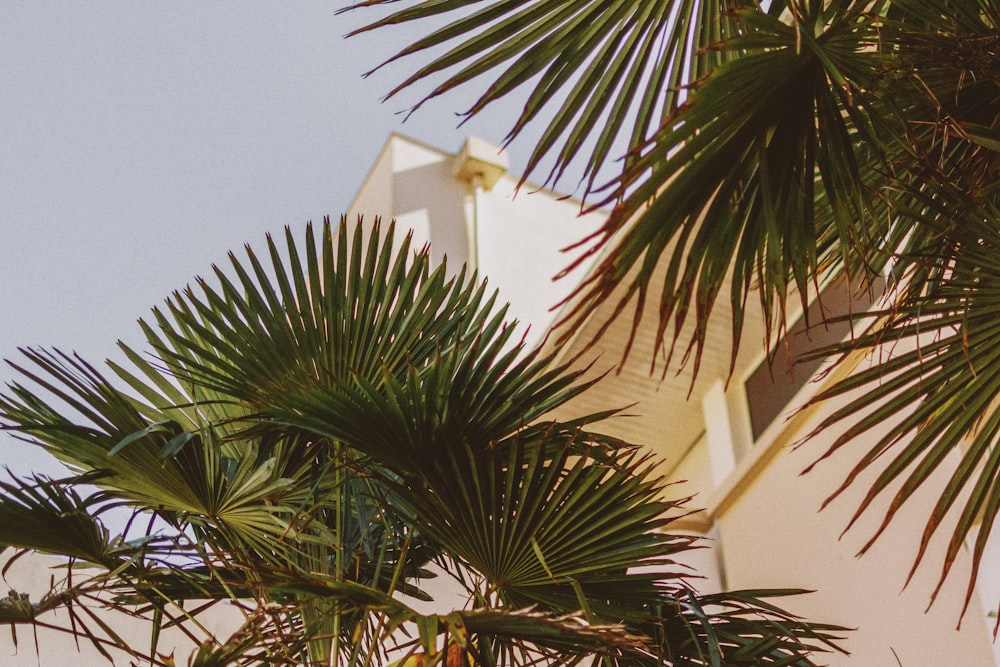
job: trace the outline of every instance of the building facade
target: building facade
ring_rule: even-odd
[[[652,374],[650,360],[665,352],[655,348],[652,327],[639,328],[630,358],[621,363],[621,351],[631,332],[631,317],[621,317],[593,342],[614,304],[610,301],[575,331],[551,330],[572,307],[571,294],[597,256],[558,281],[552,280],[575,256],[562,251],[596,230],[604,219],[600,211],[580,217],[581,203],[525,183],[509,173],[505,155],[496,147],[473,137],[455,154],[392,134],[350,207],[347,219],[382,217],[412,231],[417,244],[430,243],[432,256],[456,269],[468,263],[511,304],[510,316],[528,325],[528,344],[545,346],[563,359],[593,365],[591,373],[607,373],[597,386],[577,399],[576,410],[590,412],[629,406],[628,415],[608,421],[602,430],[655,451],[672,494],[694,497],[689,506],[702,509],[684,520],[682,529],[705,536],[711,548],[697,551],[691,563],[703,577],[698,585],[704,589],[802,588],[815,592],[785,600],[783,606],[807,618],[857,628],[843,641],[851,656],[823,656],[836,667],[992,666],[1000,664],[992,636],[1000,583],[991,579],[988,566],[958,628],[970,558],[963,553],[933,606],[926,608],[940,571],[932,553],[906,586],[925,518],[938,493],[932,486],[922,490],[864,557],[855,556],[882,520],[876,507],[843,536],[865,487],[865,478],[820,512],[823,500],[836,490],[860,456],[862,443],[844,449],[803,476],[802,471],[824,454],[834,435],[823,432],[807,438],[838,403],[809,404],[809,399],[849,370],[849,362],[824,376],[822,365],[794,366],[789,361],[799,350],[849,335],[850,331],[791,324],[779,345],[775,364],[767,364],[763,342],[755,346],[750,336],[761,330],[760,316],[749,318],[741,351],[731,372],[729,327],[723,312],[710,330],[697,378],[688,367]],[[34,634],[22,627],[16,650],[10,633],[0,634],[0,665],[16,667],[53,664],[73,652],[73,663],[85,667],[109,664],[81,640],[79,647],[67,635]],[[21,559],[8,580],[29,583],[37,597],[61,563],[47,559]],[[831,285],[822,296],[827,308],[866,306],[845,286]],[[148,642],[146,628],[121,628],[121,633]],[[180,647],[177,655],[186,656],[191,647]]]
[[[351,207],[351,213],[394,218],[430,244],[435,255],[471,262],[510,303],[515,317],[532,325],[532,340],[582,365],[593,363],[593,374],[607,373],[598,385],[577,400],[579,413],[629,406],[628,416],[610,420],[601,430],[653,449],[676,496],[694,496],[689,506],[703,510],[686,518],[684,529],[705,536],[712,548],[698,551],[691,564],[703,577],[703,589],[798,588],[815,592],[785,600],[785,607],[805,617],[855,628],[843,643],[852,655],[823,657],[834,666],[998,665],[1000,656],[992,639],[1000,590],[984,564],[977,591],[959,625],[971,558],[963,552],[932,607],[927,605],[938,582],[944,539],[907,581],[925,521],[941,486],[922,489],[865,555],[856,555],[880,524],[886,504],[873,506],[848,532],[844,532],[867,487],[863,478],[820,512],[823,501],[839,487],[866,447],[856,442],[802,475],[830,447],[834,433],[809,434],[840,404],[832,402],[806,406],[810,399],[864,360],[858,358],[827,374],[824,363],[792,364],[792,359],[809,348],[831,343],[851,334],[849,325],[808,327],[792,312],[787,332],[775,347],[774,364],[768,363],[762,336],[758,345],[751,337],[763,331],[761,314],[747,316],[743,345],[731,373],[731,326],[723,311],[710,329],[698,374],[674,362],[666,374],[651,371],[651,360],[667,353],[654,347],[655,326],[639,328],[628,360],[618,363],[631,331],[632,317],[619,317],[594,344],[594,338],[615,304],[611,299],[575,331],[549,331],[573,306],[564,302],[598,256],[572,274],[553,283],[551,277],[575,257],[560,251],[595,231],[603,218],[595,214],[579,220],[580,203],[529,185],[517,189],[517,179],[507,174],[499,149],[474,138],[453,156],[395,134],[391,137]],[[871,296],[836,283],[822,290],[822,307],[832,312],[858,312],[871,305]],[[490,164],[488,176],[476,178],[476,161]],[[950,470],[942,469],[938,478],[943,485]],[[645,323],[658,317],[651,305]]]

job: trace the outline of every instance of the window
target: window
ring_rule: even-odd
[[[839,278],[823,289],[807,311],[808,317],[802,317],[786,333],[778,343],[771,358],[767,358],[757,367],[746,381],[745,386],[753,440],[757,440],[768,426],[778,417],[800,388],[813,377],[823,359],[795,362],[809,351],[841,341],[851,333],[852,323],[850,319],[830,320],[868,310],[884,289],[885,283],[881,278],[874,280],[871,286],[860,291],[853,288],[845,278]]]

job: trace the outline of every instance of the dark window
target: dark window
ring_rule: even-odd
[[[826,321],[846,315],[861,313],[867,310],[884,288],[884,280],[875,280],[870,289],[852,289],[846,279],[838,279],[825,288],[808,309],[808,318],[802,317],[780,340],[772,357],[764,361],[746,381],[745,386],[753,436],[755,441],[779,415],[800,388],[811,379],[821,364],[823,359],[795,362],[809,351],[841,341],[851,333],[851,324],[849,320]]]

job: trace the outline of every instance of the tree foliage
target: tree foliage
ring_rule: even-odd
[[[190,665],[381,665],[394,661],[478,665],[573,664],[594,656],[619,665],[812,665],[815,652],[835,649],[833,626],[808,623],[781,610],[772,600],[796,591],[746,591],[701,595],[679,560],[696,542],[669,529],[684,511],[637,448],[591,430],[615,411],[556,421],[550,413],[590,387],[577,372],[519,344],[517,329],[478,277],[431,265],[427,248],[415,250],[393,230],[342,223],[308,230],[299,244],[288,230],[284,250],[270,238],[263,253],[254,252],[174,295],[144,323],[149,354],[121,346],[129,364],[99,369],[73,354],[28,348],[13,365],[20,379],[0,395],[0,425],[61,459],[74,473],[62,479],[14,479],[0,485],[0,543],[20,555],[32,552],[70,557],[72,567],[49,594],[35,602],[16,592],[0,601],[0,622],[68,631],[89,640],[110,658],[116,650],[160,666],[173,663],[160,649],[160,630],[175,626],[199,644]],[[243,619],[229,640],[215,639],[200,626],[201,615],[221,602],[233,603]],[[109,610],[148,621],[153,629],[148,647],[129,645],[107,620]],[[434,575],[462,593],[463,604],[449,603]],[[120,531],[105,519],[111,509],[129,514]],[[438,596],[435,612],[420,606]]]
[[[862,435],[873,443],[842,488],[878,462],[878,477],[858,513],[882,493],[892,496],[886,524],[952,452],[961,457],[925,527],[918,564],[931,537],[941,530],[952,530],[941,581],[966,541],[972,541],[974,566],[969,595],[1000,506],[1000,382],[1000,337],[995,325],[1000,293],[997,289],[1000,128],[1000,4],[992,0],[621,0],[485,0],[478,2],[366,0],[355,7],[400,6],[362,30],[437,16],[451,21],[395,56],[402,59],[436,47],[428,62],[391,92],[435,79],[430,98],[479,77],[489,77],[489,87],[468,111],[470,115],[521,86],[529,92],[508,139],[513,139],[532,121],[545,128],[527,163],[531,171],[552,160],[546,183],[555,183],[572,164],[583,163],[583,193],[614,210],[602,229],[582,243],[581,256],[603,251],[596,267],[576,290],[567,319],[569,332],[610,299],[614,318],[631,310],[634,328],[656,326],[656,348],[684,347],[688,354],[661,356],[698,361],[718,301],[728,301],[735,361],[750,300],[760,301],[769,342],[784,331],[788,299],[809,303],[828,280],[844,275],[859,289],[872,289],[873,278],[888,274],[889,291],[869,333],[818,355],[876,352],[873,363],[816,399],[849,394],[851,402],[822,425],[842,433],[830,453]],[[616,146],[624,157],[620,170],[603,184],[598,178]],[[870,434],[879,422],[890,422],[887,435]],[[954,525],[943,521],[952,507],[960,517]],[[659,314],[653,323],[642,320],[649,309]]]

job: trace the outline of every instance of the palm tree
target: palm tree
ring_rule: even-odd
[[[428,62],[389,93],[433,81],[429,99],[481,76],[494,77],[467,116],[519,88],[527,88],[526,101],[507,138],[512,141],[533,121],[543,128],[528,161],[529,171],[551,164],[544,181],[555,184],[570,168],[581,165],[583,194],[614,209],[603,229],[581,243],[583,256],[604,248],[603,258],[576,292],[567,323],[580,323],[609,298],[617,303],[613,318],[630,309],[639,328],[647,300],[658,305],[656,348],[687,347],[684,357],[697,363],[720,292],[729,289],[734,359],[749,298],[761,301],[769,340],[783,332],[787,299],[810,302],[828,280],[844,275],[860,289],[873,289],[873,278],[887,273],[891,289],[866,335],[816,354],[881,352],[874,362],[816,400],[851,392],[855,398],[822,426],[842,433],[828,454],[859,435],[872,437],[871,447],[840,489],[877,462],[879,474],[858,514],[883,492],[894,494],[883,528],[950,453],[962,456],[922,532],[923,546],[940,530],[949,508],[961,507],[942,570],[943,581],[957,552],[972,541],[974,565],[969,594],[1000,506],[1000,342],[995,313],[1000,306],[1000,190],[997,186],[1000,145],[999,4],[994,0],[626,0],[493,0],[476,3],[409,0],[357,32],[403,22],[450,15],[453,19],[397,54],[392,61],[432,49]],[[625,155],[619,171],[605,180],[610,157]],[[887,420],[893,427],[884,435],[869,435],[872,427]],[[354,8],[389,5],[391,0],[366,0]]]
[[[14,366],[21,379],[0,396],[0,425],[53,454],[71,469],[65,479],[17,478],[0,485],[0,543],[18,551],[66,556],[75,567],[39,601],[15,592],[0,601],[0,622],[67,631],[88,639],[109,658],[117,650],[155,665],[174,664],[160,649],[160,629],[175,625],[200,645],[189,661],[196,666],[268,664],[365,666],[389,663],[467,665],[573,664],[592,656],[620,665],[812,665],[815,652],[836,649],[833,626],[807,623],[784,612],[770,599],[795,591],[744,591],[700,595],[679,560],[696,540],[670,531],[683,502],[664,500],[664,486],[636,448],[591,430],[615,410],[558,422],[547,415],[588,388],[578,373],[520,345],[515,328],[477,277],[432,267],[428,252],[386,230],[326,222],[319,236],[309,227],[301,246],[287,230],[285,251],[269,238],[264,256],[247,248],[245,259],[174,295],[144,323],[150,355],[121,346],[129,365],[110,363],[103,372],[75,355],[29,348]],[[201,628],[202,613],[221,601],[235,602],[244,620],[229,639],[217,639]],[[113,611],[150,623],[149,645],[128,645],[106,619]],[[419,611],[440,589],[435,573],[466,595],[464,604]],[[127,513],[118,531],[106,517],[111,510]]]

